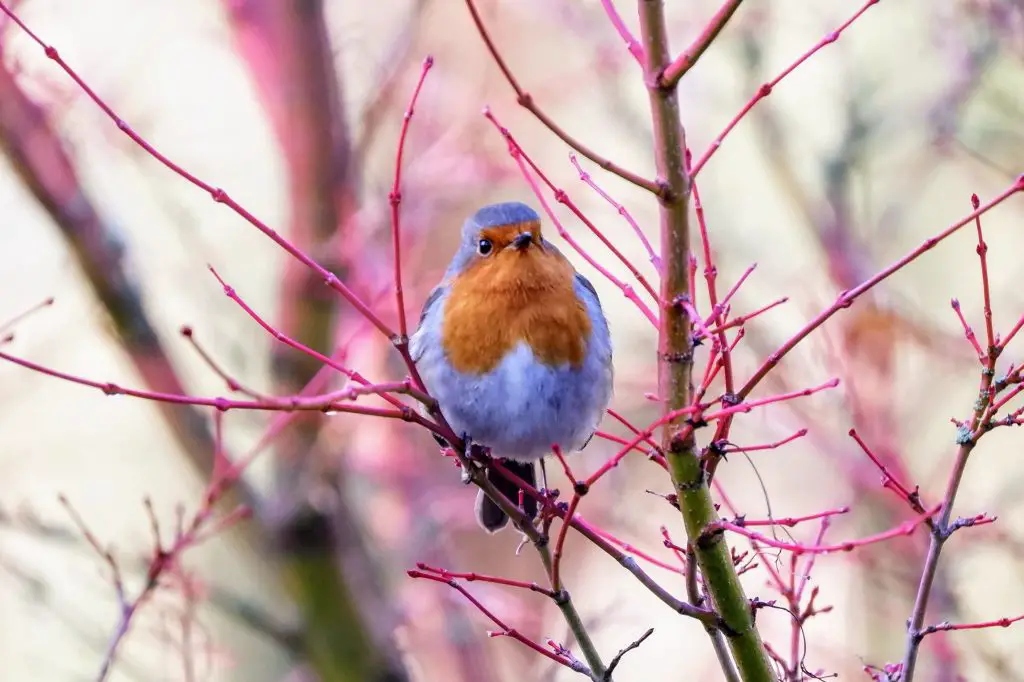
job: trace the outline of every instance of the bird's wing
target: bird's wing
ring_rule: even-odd
[[[410,341],[410,348],[412,360],[415,362],[419,360],[425,349],[425,341],[423,336],[426,330],[425,325],[428,316],[437,304],[447,289],[446,285],[442,284],[435,287],[428,296],[421,311],[417,330]]]
[[[590,281],[586,277],[581,274],[577,272],[575,275],[577,281],[594,296],[595,301],[597,302],[600,308],[600,300],[596,290]]]

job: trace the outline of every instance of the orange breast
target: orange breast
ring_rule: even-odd
[[[495,368],[505,355],[524,340],[543,363],[554,366],[567,363],[576,368],[582,364],[591,327],[585,304],[577,298],[573,287],[574,273],[571,265],[560,254],[533,245],[525,252],[501,252],[475,263],[454,280],[446,302],[442,339],[450,363],[458,371],[477,374],[485,373]]]

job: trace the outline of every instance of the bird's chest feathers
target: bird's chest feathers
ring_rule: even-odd
[[[591,327],[585,304],[577,297],[574,287],[574,272],[568,262],[552,253],[539,252],[531,255],[513,253],[469,268],[454,281],[446,302],[442,338],[448,360],[457,371],[482,375],[492,370],[522,341],[528,345],[537,359],[547,365],[579,367],[583,362]]]

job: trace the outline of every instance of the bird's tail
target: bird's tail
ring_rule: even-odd
[[[494,533],[506,526],[509,518],[499,506],[480,490],[477,495],[475,512],[478,523],[489,533]],[[490,467],[487,471],[487,478],[503,495],[515,504],[519,502],[520,488],[518,484],[508,480],[497,468]],[[536,471],[534,462],[520,462],[512,460],[500,459],[500,465],[536,489]],[[537,500],[529,495],[523,495],[523,511],[530,520],[535,519],[537,512]]]

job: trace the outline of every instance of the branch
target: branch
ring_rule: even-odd
[[[524,520],[517,506],[497,492],[499,499],[487,494],[501,506],[515,510],[516,514],[511,517],[533,542],[551,584],[555,602],[579,645],[592,672],[591,677],[598,680],[612,680],[607,674],[607,670],[569,593],[565,588],[559,573],[559,565],[567,531],[570,524],[574,525],[574,514],[575,508],[586,489],[581,482],[573,496],[573,503],[566,512],[557,514],[562,517],[562,524],[556,545],[554,555],[552,555],[548,537],[539,533],[530,520]],[[524,494],[531,494],[546,505],[545,513],[553,511],[551,503],[530,486],[496,462],[490,463],[510,480],[519,485]],[[556,445],[555,449],[572,481],[571,474]],[[521,526],[525,522],[530,528]]]
[[[907,622],[907,635],[903,660],[901,682],[912,682],[916,669],[916,664],[920,646],[922,629],[933,584],[936,576],[940,554],[945,543],[957,528],[971,523],[959,524],[952,521],[952,511],[968,460],[980,437],[984,434],[987,423],[993,412],[993,404],[996,393],[993,386],[996,364],[1001,348],[992,344],[985,359],[985,365],[982,369],[978,396],[970,422],[959,426],[957,436],[958,448],[941,503],[941,514],[935,521],[931,530],[931,537],[911,614]],[[1024,175],[1017,184],[1024,187]]]
[[[611,661],[605,674],[602,679],[602,682],[606,682],[611,680],[611,675],[626,653],[637,648],[649,637],[654,633],[654,629],[650,628],[637,639],[619,651]]]
[[[660,195],[663,190],[658,184],[622,168],[608,159],[599,155],[572,137],[550,118],[534,101],[531,95],[522,88],[497,49],[488,32],[473,0],[465,0],[477,29],[496,63],[516,94],[518,103],[533,114],[538,120],[570,147],[605,170],[619,176],[625,180],[656,195]]]
[[[879,2],[879,0],[866,0],[865,4],[845,22],[824,37],[787,67],[774,79],[761,85],[756,92],[741,110],[726,126],[712,142],[706,151],[692,167],[691,177],[695,177],[711,157],[721,146],[725,138],[758,102],[770,95],[778,84],[793,71],[824,47],[837,41],[841,34],[867,11],[871,7]]]
[[[658,77],[658,86],[664,89],[674,88],[679,81],[697,62],[705,51],[716,38],[740,5],[743,0],[726,0],[722,6],[705,27],[701,33],[687,49],[661,72]]]
[[[561,237],[596,270],[618,288],[641,312],[653,326],[658,327],[658,317],[639,296],[634,288],[619,279],[587,252],[564,227],[542,192],[530,169],[549,187],[558,202],[567,206],[633,274],[646,292],[657,301],[658,295],[643,275],[575,205],[564,191],[556,187],[523,150],[507,128],[501,125],[489,109],[485,109],[484,116],[492,122],[506,140],[509,152],[518,166],[521,173]]]
[[[643,48],[639,42],[626,25],[614,4],[613,0],[601,0],[602,6],[610,21],[617,32],[626,45],[628,50],[640,66],[643,67],[645,58]]]
[[[417,101],[426,77],[434,62],[433,57],[429,55],[423,63],[420,75],[403,118],[395,159],[394,179],[389,199],[391,214],[396,304],[399,321],[399,336],[402,341],[408,338],[406,312],[401,275],[400,205],[402,200],[401,183],[402,162],[406,139]]]
[[[976,223],[981,272],[984,314],[986,319],[986,350],[981,350],[974,334],[966,320],[960,316],[972,347],[981,352],[982,367],[977,397],[970,420],[966,422],[953,421],[957,426],[956,441],[959,447],[948,479],[941,505],[942,512],[931,528],[931,538],[910,618],[907,622],[907,637],[900,678],[902,682],[913,682],[921,640],[925,634],[943,629],[972,629],[986,625],[956,627],[945,624],[924,629],[923,625],[943,546],[957,529],[995,521],[983,514],[974,517],[953,519],[952,512],[969,457],[982,436],[1001,422],[1011,423],[1020,415],[1017,411],[995,422],[997,411],[1018,392],[1019,385],[1008,391],[1006,395],[997,401],[998,394],[1019,380],[1019,370],[1010,369],[1003,379],[995,380],[997,362],[1005,346],[999,342],[991,323],[992,314],[986,253],[987,249],[981,227],[980,216],[984,209],[975,195],[971,197],[975,211],[970,220]],[[1016,191],[1024,190],[1024,174],[1015,185]],[[1005,626],[1017,619],[996,622]]]
[[[769,356],[737,393],[738,398],[742,399],[749,394],[782,359],[804,339],[838,312],[851,306],[855,300],[895,273],[903,268],[959,230],[1018,192],[1024,192],[1024,175],[1020,175],[1014,183],[983,205],[935,236],[928,239],[915,249],[905,256],[855,287],[840,293],[835,302],[810,321]]]
[[[948,622],[944,622],[926,627],[917,634],[922,638],[926,636],[937,632],[970,630],[994,628],[999,627],[1006,628],[1017,622],[1024,620],[1024,615],[1011,618],[1005,617],[997,620],[982,622],[958,624],[953,624]]]
[[[144,383],[153,391],[177,394],[185,393],[185,387],[146,310],[142,291],[126,263],[122,237],[86,191],[64,141],[48,119],[47,112],[22,89],[13,73],[0,61],[0,147],[9,159],[15,171],[60,231],[92,291],[104,308],[119,343]],[[192,407],[163,403],[157,409],[168,424],[181,451],[190,461],[194,469],[203,476],[212,469],[213,440],[206,420]],[[242,484],[231,503],[258,505],[258,494]]]
[[[807,554],[826,554],[840,552],[848,552],[860,547],[885,541],[896,537],[910,535],[920,526],[939,512],[938,506],[921,515],[886,531],[860,539],[825,545],[816,544],[808,545],[792,542],[781,541],[747,529],[741,524],[720,520],[707,525],[705,532],[697,542],[698,547],[703,543],[709,543],[725,529],[744,536],[759,544],[790,551],[796,555]]]
[[[690,406],[693,363],[693,349],[690,336],[691,320],[683,307],[674,305],[675,301],[690,298],[690,227],[688,217],[690,186],[684,155],[686,145],[676,90],[657,87],[657,78],[669,62],[666,22],[662,3],[638,0],[642,38],[647,59],[645,71],[654,137],[654,151],[659,180],[666,190],[659,195],[661,246],[660,251],[664,264],[662,276],[658,374],[659,392],[666,418]],[[696,549],[697,560],[711,599],[723,622],[740,677],[747,682],[770,682],[775,678],[726,543],[719,540]],[[715,520],[715,509],[690,429],[685,440],[678,438],[685,425],[685,417],[681,415],[666,420],[662,443],[688,536],[691,540],[699,537],[707,525]]]
[[[419,570],[410,570],[406,572],[410,577],[429,580],[448,585],[457,591],[498,627],[500,631],[487,633],[492,637],[504,636],[516,640],[540,654],[559,664],[593,679],[602,680],[595,677],[589,669],[577,660],[568,655],[568,651],[561,647],[554,651],[544,647],[524,635],[514,628],[510,627],[467,591],[456,579]]]
[[[316,254],[326,268],[310,257],[285,260],[279,292],[279,326],[284,336],[311,353],[296,354],[285,343],[271,346],[271,368],[277,393],[298,396],[309,384],[327,379],[320,371],[335,345],[335,329],[350,326],[357,314],[339,305],[332,288],[350,301],[360,314],[391,340],[398,338],[343,281],[356,266],[328,244],[353,228],[360,194],[360,168],[356,168],[344,103],[345,79],[337,72],[322,0],[286,3],[263,0],[223,1],[235,42],[253,80],[284,158],[289,195],[288,240],[295,254]],[[319,484],[336,490],[347,476],[342,464],[350,459],[343,451],[325,455],[320,435],[324,419],[309,413],[295,420],[276,442],[276,505],[280,513],[272,519],[282,571],[304,621],[303,648],[318,676],[326,680],[367,679],[379,676],[409,679],[391,632],[394,599],[381,580],[356,507],[345,494],[337,494],[329,508],[310,500],[308,462],[336,461],[336,469],[321,472]],[[399,190],[401,152],[408,127],[404,125],[398,144],[395,193]],[[384,397],[401,413],[393,395]],[[396,279],[398,302],[402,303],[400,281]]]

